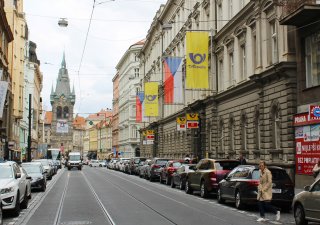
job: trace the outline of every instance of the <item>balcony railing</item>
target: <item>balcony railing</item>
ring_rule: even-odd
[[[307,5],[319,5],[320,3],[320,1],[318,0],[275,0],[275,2],[283,7],[283,14],[282,16],[283,18],[290,14],[294,12],[302,6]]]

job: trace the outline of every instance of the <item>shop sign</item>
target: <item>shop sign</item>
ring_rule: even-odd
[[[186,117],[177,117],[176,121],[177,125],[177,131],[186,131]]]
[[[296,153],[296,174],[312,175],[312,170],[314,166],[320,159],[320,124],[311,125],[301,126],[295,128]]]
[[[315,124],[320,123],[320,117],[313,117],[313,118],[311,121],[309,113],[301,113],[303,114],[298,114],[294,116],[294,126],[301,126]]]
[[[316,120],[320,120],[320,107],[319,105],[315,106],[316,105],[310,105],[309,108],[309,117],[310,121]]]

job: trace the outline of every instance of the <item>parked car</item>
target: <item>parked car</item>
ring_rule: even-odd
[[[100,163],[99,164],[99,160],[95,160],[93,159],[91,160],[90,160],[88,165],[91,167],[99,167]]]
[[[188,173],[188,177],[186,181],[186,185],[185,190],[187,194],[192,194],[194,190],[200,191],[200,196],[204,198],[208,197],[209,193],[216,193],[218,189],[218,184],[228,172],[238,166],[241,163],[237,160],[223,160],[207,159],[203,159],[196,165],[196,169],[193,173]]]
[[[142,178],[147,178],[147,167],[149,167],[150,166],[152,161],[151,159],[147,159],[146,161],[142,162],[139,163],[143,165],[140,166],[139,172],[139,176]]]
[[[134,174],[138,175],[138,171],[137,170],[140,163],[145,161],[147,159],[143,157],[134,157],[130,159],[129,162],[129,172],[131,175]]]
[[[179,161],[173,160],[171,160],[167,162],[165,166],[161,169],[159,177],[160,181],[160,183],[166,183],[167,185],[171,184],[171,179],[174,172],[176,172],[177,168],[178,168],[182,165],[181,164]]]
[[[2,202],[1,195],[0,197],[0,225],[3,225],[3,213]]]
[[[39,162],[43,165],[44,171],[45,169],[47,179],[50,180],[51,180],[54,174],[53,168],[50,165],[49,161],[46,159],[37,159],[39,160],[34,160],[31,162]]]
[[[120,159],[116,162],[115,167],[115,168],[113,169],[118,170],[122,169],[124,161],[125,160],[129,160],[129,158],[118,158]]]
[[[41,163],[39,162],[31,162],[29,163],[22,163],[21,165],[27,172],[30,177],[31,175],[31,189],[40,189],[41,191],[45,191],[46,189],[47,182],[46,173]]]
[[[124,160],[120,160],[120,162],[118,166],[118,170],[124,172],[125,172],[125,166],[128,165],[129,161],[129,159],[122,159]]]
[[[99,167],[106,167],[107,165],[107,164],[106,160],[99,160]]]
[[[257,188],[259,184],[260,171],[257,165],[242,165],[235,168],[222,180],[220,182],[217,196],[218,202],[222,203],[226,200],[234,201],[236,208],[241,209],[247,204],[257,204]],[[272,175],[272,180],[273,184],[272,191],[273,192],[272,203],[278,206],[280,206],[286,209],[290,209],[294,195],[294,185],[289,176],[284,169],[274,166],[269,166],[268,168]]]
[[[29,203],[28,194],[29,193],[28,186],[27,177],[22,174],[20,168],[16,162],[7,161],[9,162],[0,163],[0,195],[2,200],[2,204],[3,210],[7,211],[8,210],[13,211],[14,216],[18,216],[20,213],[20,208],[24,209],[28,207],[28,201]]]
[[[312,185],[304,187],[304,191],[301,192],[294,197],[292,207],[293,208],[296,225],[307,225],[309,221],[312,222],[320,222],[320,179],[316,180]]]
[[[171,183],[171,187],[174,188],[177,186],[180,188],[178,189],[184,190],[185,188],[186,181],[188,173],[194,172],[195,168],[196,168],[196,164],[182,164],[172,175]]]
[[[146,167],[147,170],[146,175],[147,173],[147,177],[150,181],[151,182],[155,180],[155,179],[159,179],[160,175],[161,168],[164,167],[169,160],[170,159],[158,158],[154,158],[151,163],[150,167]]]
[[[22,179],[24,176],[26,180],[27,190],[26,188],[27,192],[27,196],[29,200],[30,199],[32,198],[31,189],[31,181],[32,177],[28,175],[27,171],[24,169],[25,168],[19,167],[20,169]]]

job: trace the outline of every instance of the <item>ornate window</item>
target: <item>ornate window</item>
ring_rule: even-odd
[[[224,137],[225,139],[224,132],[225,132],[224,125],[222,117],[220,120],[219,127],[219,144],[220,150],[217,151],[222,152],[224,152],[225,148],[224,150]]]
[[[280,107],[278,102],[276,101],[274,102],[273,102],[271,110],[271,122],[272,140],[272,145],[273,149],[280,149],[281,147],[281,129],[280,125],[281,125],[280,111]]]
[[[65,119],[69,118],[69,109],[66,105],[63,110],[63,118],[67,118]]]
[[[257,109],[255,113],[255,139],[256,149],[259,150],[261,149],[261,128],[260,113],[258,109]]]
[[[229,150],[231,151],[234,151],[235,149],[235,121],[232,114],[230,115],[229,124],[229,148],[230,146]]]
[[[62,117],[62,107],[60,106],[58,106],[56,110],[57,118],[57,119],[61,119]]]

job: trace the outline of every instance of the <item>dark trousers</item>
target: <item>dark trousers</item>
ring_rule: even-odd
[[[259,207],[260,216],[263,218],[265,217],[265,211],[269,211],[275,214],[277,214],[277,212],[279,209],[275,207],[272,205],[271,205],[270,201],[258,201]]]

